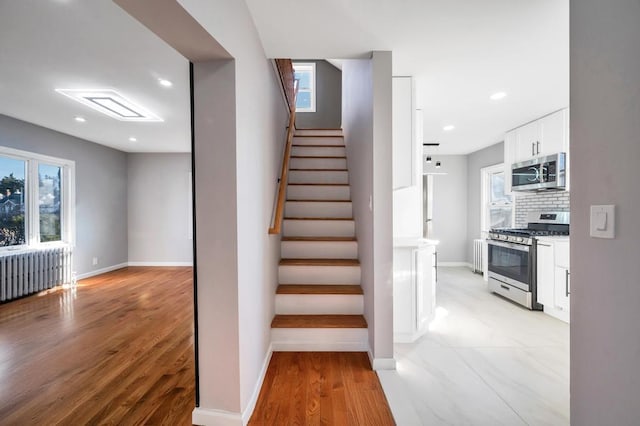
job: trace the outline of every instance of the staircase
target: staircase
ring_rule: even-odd
[[[342,131],[337,130],[297,130],[293,140],[281,243],[281,258],[279,266],[279,285],[276,292],[276,314],[271,324],[273,349],[279,351],[368,351],[367,324],[363,316],[364,308],[363,292],[360,283],[361,275],[347,168],[346,153]]]

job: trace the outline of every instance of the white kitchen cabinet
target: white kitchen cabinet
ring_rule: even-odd
[[[570,272],[567,268],[555,266],[555,271],[554,303],[555,308],[565,312],[568,316],[570,304],[569,302],[570,292]]]
[[[515,130],[506,133],[504,143],[504,158],[505,180],[504,178],[505,186],[505,194],[512,194],[512,170],[511,168],[512,164],[516,162],[516,154],[515,152],[517,139],[517,135]]]
[[[536,254],[537,254],[537,302],[543,305],[553,304],[554,300],[554,284],[555,280],[554,271],[555,267],[554,258],[554,250],[553,243],[538,242]]]
[[[405,188],[416,184],[416,174],[418,149],[414,132],[414,123],[415,105],[413,91],[413,82],[412,77],[392,77],[392,127],[393,131],[392,142],[392,163],[393,189]],[[421,166],[421,155],[419,160]]]
[[[425,243],[425,239],[418,239],[418,242],[399,245],[395,245],[394,249],[393,316],[394,342],[413,342],[428,331],[428,324],[435,314],[436,269],[435,260],[436,246],[432,243]]]
[[[569,142],[568,133],[569,135],[568,109],[561,110],[546,116],[538,120],[540,129],[539,132],[540,144],[537,150],[537,155],[540,156],[552,155],[561,152],[567,152],[569,147]]]
[[[518,162],[535,158],[567,151],[569,142],[568,133],[569,129],[568,116],[568,109],[562,109],[511,131],[516,133],[515,161]]]
[[[534,121],[516,129],[515,131],[516,137],[515,162],[524,161],[536,157],[540,144],[540,125],[538,121]]]
[[[538,237],[537,253],[537,300],[544,305],[544,312],[565,322],[569,322],[570,308],[570,279],[569,256],[569,239],[562,237]]]

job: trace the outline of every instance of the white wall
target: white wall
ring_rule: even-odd
[[[432,156],[433,161],[430,165],[423,161],[425,172],[436,172],[445,174],[434,175],[433,181],[433,216],[432,220],[433,232],[431,238],[441,241],[437,248],[438,254],[438,263],[452,262],[457,263],[466,263],[467,255],[467,193],[468,189],[467,172],[467,156],[458,155],[444,156],[440,155]],[[435,161],[441,161],[442,165],[440,169],[434,169]]]
[[[241,412],[238,303],[238,255],[236,178],[235,66],[232,60],[220,60],[194,64],[194,83],[195,139],[194,154],[195,162],[196,240],[197,306],[200,407],[235,413]]]
[[[191,157],[190,153],[164,154],[132,153],[127,155],[128,242],[129,264],[151,265],[187,265],[192,263],[192,228],[190,199],[191,185],[190,175],[191,169]]]
[[[391,107],[392,101],[391,52],[373,52],[371,60],[344,60],[343,65],[342,120],[346,143],[357,237],[359,244],[359,254],[362,270],[362,284],[365,300],[365,315],[369,328],[369,341],[375,366],[384,364],[393,357],[392,302],[392,216]]]
[[[638,260],[640,249],[640,195],[637,170],[640,157],[640,49],[640,3],[636,0],[612,0],[605,3],[597,0],[575,0],[570,3],[571,53],[571,221],[571,394],[571,423],[577,425],[637,425],[640,418],[639,390],[640,386],[640,264]],[[597,204],[616,204],[616,239],[598,239],[589,237],[589,207]]]
[[[245,412],[257,390],[258,380],[270,347],[270,324],[274,314],[275,292],[277,285],[277,266],[279,258],[279,237],[270,237],[267,232],[269,227],[287,121],[286,111],[272,64],[265,55],[251,16],[244,2],[232,0],[201,1],[197,0],[179,0],[185,8],[234,58],[235,102],[228,102],[228,98],[218,98],[217,91],[209,91],[210,103],[232,111],[235,122],[235,138],[229,142],[235,153],[215,160],[209,157],[198,161],[208,161],[210,167],[223,161],[229,163],[225,168],[234,168],[235,190],[235,207],[236,221],[222,222],[222,226],[231,227],[237,235],[236,243],[229,247],[220,246],[215,250],[216,241],[202,241],[198,230],[198,268],[213,259],[200,249],[200,245],[209,246],[209,253],[221,255],[218,250],[237,252],[237,279],[221,280],[198,273],[198,280],[205,279],[216,285],[226,286],[230,292],[237,292],[236,316],[231,316],[233,308],[229,308],[227,320],[237,324],[237,334],[230,334],[231,346],[238,344],[237,356],[239,380],[201,380],[202,408],[217,408],[224,397],[221,393],[234,392],[238,384],[239,403],[227,407],[234,413]],[[200,365],[213,365],[218,352],[227,350],[223,344],[201,351]],[[221,184],[225,189],[229,184],[217,181],[210,186],[199,186],[202,196],[212,196]],[[217,306],[218,302],[204,298],[198,296],[199,311]],[[221,333],[230,325],[223,321],[198,327],[212,327],[211,332]],[[210,221],[221,206],[209,204],[201,213],[208,212]],[[205,398],[205,391],[215,393],[215,398]],[[221,364],[213,368],[226,369],[227,365]],[[196,223],[199,231],[204,218]],[[209,133],[207,144],[215,134]]]

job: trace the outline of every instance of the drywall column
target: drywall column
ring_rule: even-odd
[[[231,60],[215,60],[194,64],[194,148],[196,189],[195,193],[197,233],[197,288],[199,363],[199,383],[201,411],[211,412],[220,417],[227,413],[230,420],[237,424],[241,412],[240,393],[238,282],[236,156],[235,63]]]
[[[640,416],[638,393],[640,386],[640,370],[637,363],[640,358],[640,263],[637,258],[640,251],[640,195],[637,172],[640,155],[640,80],[640,24],[640,3],[636,0],[612,0],[605,3],[598,0],[576,0],[570,2],[571,98],[571,284],[571,423],[577,425],[636,425]],[[590,238],[590,205],[616,204],[615,239]]]
[[[343,121],[348,155],[350,180],[362,272],[362,284],[365,301],[365,315],[369,328],[369,341],[374,369],[394,368],[393,354],[392,245],[392,124],[392,81],[391,70],[392,60],[390,52],[374,52],[370,60],[344,60],[343,65]]]

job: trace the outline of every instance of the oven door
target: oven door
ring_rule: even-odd
[[[524,291],[531,291],[531,281],[532,277],[531,270],[532,262],[531,255],[531,247],[527,245],[516,244],[512,243],[488,240],[488,266],[489,276],[494,276],[499,280],[516,287]]]

